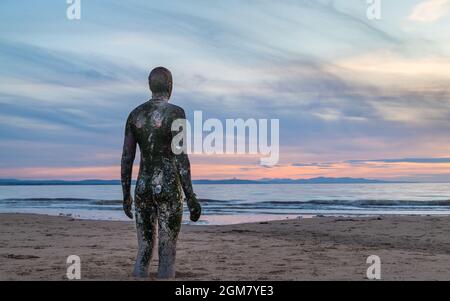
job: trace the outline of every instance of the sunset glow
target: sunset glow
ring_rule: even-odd
[[[341,177],[360,177],[373,179],[450,182],[450,1],[387,1],[383,3],[381,20],[373,21],[366,18],[367,3],[355,0],[321,1],[282,1],[259,3],[258,7],[235,1],[219,1],[206,6],[200,1],[166,1],[159,3],[137,0],[131,2],[98,0],[83,2],[81,20],[71,22],[65,18],[66,2],[43,1],[38,9],[33,9],[30,1],[5,1],[0,12],[0,59],[2,63],[0,74],[0,177],[24,179],[118,179],[125,120],[132,109],[151,98],[147,83],[147,74],[153,67],[161,65],[171,69],[174,79],[174,89],[171,102],[184,108],[188,119],[192,121],[194,111],[202,111],[205,119],[214,118],[223,121],[228,118],[280,119],[280,159],[278,164],[269,168],[259,165],[259,156],[194,154],[191,158],[194,179],[230,179]]]

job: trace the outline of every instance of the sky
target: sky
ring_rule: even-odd
[[[280,160],[276,166],[262,167],[256,155],[191,155],[193,179],[263,178],[361,177],[375,179],[449,182],[450,175],[450,0],[381,0],[380,20],[367,18],[367,0],[305,0],[251,1],[221,0],[213,1],[81,0],[81,20],[68,20],[66,0],[2,0],[0,8],[0,178],[37,179],[118,179],[125,121],[131,110],[151,97],[147,81],[148,71],[157,66],[164,66],[171,70],[175,82],[171,102],[184,108],[188,119],[192,119],[194,111],[202,110],[204,118],[280,119]]]

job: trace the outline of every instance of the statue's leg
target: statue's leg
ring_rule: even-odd
[[[158,249],[159,259],[158,273],[157,278],[174,278],[175,276],[176,243],[181,226],[183,209],[183,205],[182,200],[176,199],[172,199],[172,200],[164,202],[159,206],[158,225],[158,239],[159,245]]]
[[[135,265],[134,269],[133,276],[138,277],[148,277],[148,270],[149,264],[151,260],[156,237],[157,214],[157,210],[152,206],[145,206],[141,205],[136,207],[136,215],[135,213],[138,244],[138,251]]]

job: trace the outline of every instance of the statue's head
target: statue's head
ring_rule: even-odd
[[[153,69],[150,73],[148,80],[149,80],[149,86],[154,98],[163,98],[167,100],[170,98],[172,91],[172,87],[173,85],[171,72],[167,69],[163,67],[158,67]]]

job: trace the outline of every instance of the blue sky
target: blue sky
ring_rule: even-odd
[[[29,178],[118,178],[124,121],[132,109],[149,98],[147,83],[148,72],[154,67],[162,65],[170,69],[174,77],[174,92],[171,101],[185,109],[189,119],[195,110],[203,110],[205,118],[280,118],[280,165],[270,168],[259,167],[256,157],[192,155],[194,178],[230,178],[345,176],[432,181],[450,181],[450,30],[450,0],[381,1],[381,20],[370,20],[365,16],[369,4],[364,0],[326,1],[149,1],[81,0],[81,20],[71,21],[66,18],[67,1],[21,1],[3,0],[0,6],[0,157],[0,177]]]

